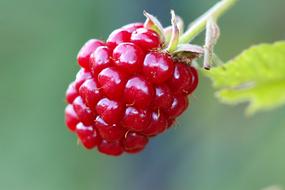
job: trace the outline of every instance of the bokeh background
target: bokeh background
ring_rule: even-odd
[[[252,117],[246,117],[243,112],[245,105],[233,107],[221,104],[214,98],[210,80],[201,76],[201,84],[191,100],[191,107],[178,121],[177,125],[170,131],[152,140],[144,152],[137,155],[127,155],[117,158],[110,157],[99,154],[95,151],[87,151],[76,145],[76,139],[64,125],[63,112],[65,105],[64,98],[65,90],[69,82],[73,80],[78,68],[76,61],[76,54],[85,41],[91,38],[105,39],[112,30],[127,23],[145,20],[141,12],[145,9],[159,17],[164,25],[169,25],[169,10],[174,9],[188,23],[213,5],[218,0],[113,0],[0,0],[0,167],[0,190],[148,190],[258,190],[273,185],[285,186],[285,108],[257,114]],[[285,38],[285,0],[240,0],[238,4],[220,20],[222,35],[216,50],[222,59],[227,60],[253,44],[281,40]],[[194,43],[203,43],[203,37],[198,37]]]

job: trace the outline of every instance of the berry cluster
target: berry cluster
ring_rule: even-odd
[[[94,39],[89,40],[81,49],[78,55],[77,60],[81,68],[77,74],[75,81],[70,84],[66,93],[66,99],[68,104],[65,110],[65,118],[66,124],[71,131],[76,133],[83,146],[90,150],[96,146],[101,153],[116,156],[124,152],[131,153],[136,153],[144,149],[150,138],[155,136],[163,132],[173,125],[175,119],[185,111],[188,106],[188,96],[194,91],[198,83],[198,75],[196,70],[191,66],[179,61],[165,51],[162,51],[163,42],[161,42],[160,37],[155,31],[145,28],[143,24],[139,23],[127,25],[111,33],[106,42],[101,41]]]

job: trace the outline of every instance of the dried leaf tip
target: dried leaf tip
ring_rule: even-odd
[[[171,52],[175,51],[179,42],[180,33],[179,30],[176,19],[176,16],[174,10],[171,10],[171,17],[172,31],[171,38],[169,44],[167,48],[167,51],[171,53]]]
[[[146,20],[144,24],[144,27],[150,29],[154,30],[155,31],[159,34],[161,42],[164,44],[165,43],[165,39],[164,30],[162,25],[158,19],[157,18],[146,11],[144,9],[143,13],[147,19]]]
[[[204,63],[203,65],[204,69],[209,70],[211,67],[213,61],[214,47],[216,44],[218,40],[220,35],[220,31],[219,27],[216,22],[213,18],[211,18],[207,21],[206,30],[206,35],[204,49],[205,49],[204,58]]]

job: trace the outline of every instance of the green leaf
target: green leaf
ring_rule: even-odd
[[[224,65],[214,68],[209,71],[204,71],[205,74],[212,79],[214,87],[217,89],[217,96],[222,102],[230,104],[235,104],[248,101],[250,103],[247,109],[246,113],[251,114],[261,110],[269,110],[285,104],[285,41],[281,41],[273,44],[263,44],[252,47]]]

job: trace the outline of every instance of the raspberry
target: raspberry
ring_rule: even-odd
[[[184,61],[190,59],[183,59],[164,50],[165,45],[158,33],[140,23],[133,23],[122,27],[111,33],[106,42],[93,39],[88,41],[81,49],[78,54],[77,60],[81,68],[77,74],[74,82],[69,85],[66,94],[66,99],[68,104],[65,110],[65,122],[70,131],[76,133],[81,143],[85,148],[90,149],[97,147],[99,152],[109,155],[118,156],[124,152],[129,153],[136,153],[143,150],[151,138],[162,133],[171,127],[175,122],[176,118],[182,114],[188,107],[188,96],[191,95],[198,85],[198,74],[196,70]],[[191,54],[191,59],[195,56]]]

